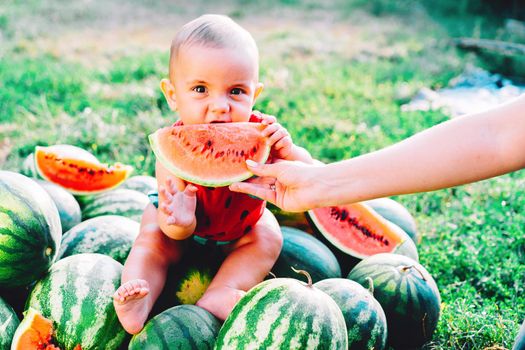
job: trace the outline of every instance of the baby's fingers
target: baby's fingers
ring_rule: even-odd
[[[199,189],[195,186],[191,184],[188,184],[185,189],[183,193],[187,196],[191,197],[195,197],[196,193],[198,190]]]
[[[260,122],[264,125],[267,125],[272,124],[276,122],[276,118],[275,117],[271,115],[261,114],[262,121]]]
[[[166,189],[166,187],[162,186],[160,186],[159,189],[159,193],[163,195],[166,199],[166,200],[171,201],[173,194]]]
[[[281,127],[280,124],[276,123],[275,124],[271,124],[267,126],[266,127],[262,132],[263,137],[267,137],[275,133]]]
[[[270,144],[272,145],[279,141],[280,140],[290,136],[285,128],[281,128],[270,136],[269,141]]]
[[[291,147],[292,143],[292,140],[290,136],[286,136],[278,141],[274,146],[274,149],[279,150],[284,149],[288,147]]]

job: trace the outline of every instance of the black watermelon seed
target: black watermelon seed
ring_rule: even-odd
[[[242,220],[244,220],[247,216],[249,213],[247,210],[245,210],[241,213],[240,218]]]
[[[244,231],[244,234],[246,234],[252,230],[252,226],[250,225],[246,227]]]
[[[232,196],[229,196],[226,201],[225,204],[225,208],[229,208],[230,205],[232,200]]]

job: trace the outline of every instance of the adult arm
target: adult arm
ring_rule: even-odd
[[[285,210],[298,211],[318,207],[348,203],[386,196],[435,190],[481,180],[525,168],[525,94],[512,101],[484,112],[463,116],[437,125],[389,147],[354,158],[326,165],[309,165],[285,161],[274,164],[249,167],[253,173],[262,177],[253,183],[239,183],[232,185],[232,190],[253,194],[274,203]]]

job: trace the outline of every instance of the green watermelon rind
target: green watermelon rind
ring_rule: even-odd
[[[46,191],[32,179],[20,174],[8,171],[0,171],[0,214],[2,218],[0,225],[3,234],[0,243],[0,281],[0,287],[12,288],[28,285],[43,275],[55,260],[59,249],[62,235],[62,229],[58,210],[52,199]]]
[[[52,321],[55,332],[55,343],[63,350],[73,350],[79,343],[83,350],[93,350],[97,349],[114,350],[118,349],[126,337],[126,333],[120,324],[113,305],[113,294],[120,284],[120,278],[123,266],[110,257],[100,254],[78,254],[60,260],[53,264],[47,275],[35,285],[26,303],[26,311],[30,308],[34,309],[44,317]]]
[[[186,349],[207,349],[212,350],[221,325],[221,323],[209,312],[199,307],[192,305],[179,305],[166,310],[149,320],[139,334],[134,335],[129,344],[129,350],[155,349],[165,349],[169,348]]]
[[[174,165],[162,152],[158,140],[158,131],[148,136],[150,145],[159,162],[170,172],[182,179],[186,181],[208,187],[221,187],[228,186],[235,182],[241,182],[253,176],[253,174],[247,170],[237,176],[226,179],[208,179],[198,178],[189,172]],[[261,163],[265,163],[269,157],[271,148],[267,142],[263,156],[259,162]]]
[[[80,206],[72,194],[60,186],[43,180],[34,179],[51,197],[57,207],[62,227],[62,232],[64,233],[81,222],[81,211]]]
[[[139,223],[127,217],[114,215],[105,215],[92,218],[84,221],[72,228],[63,235],[61,246],[58,256],[61,259],[73,255],[85,253],[97,253],[109,256],[118,262],[124,264],[140,229]]]
[[[312,235],[298,229],[285,226],[281,226],[283,238],[283,246],[280,254],[271,271],[278,277],[284,277],[299,278],[299,275],[292,270],[292,267],[299,270],[305,270],[309,272],[314,283],[327,278],[334,278],[341,277],[341,269],[337,259],[330,249],[319,240]]]
[[[141,192],[128,189],[119,189],[114,190],[94,195],[95,196],[83,197],[78,199],[81,204],[82,210],[82,220],[85,220],[104,215],[118,215],[127,217],[135,221],[140,222],[145,208],[150,202],[147,196]]]
[[[370,349],[381,350],[385,349],[387,340],[387,323],[385,314],[379,302],[375,299],[370,291],[357,282],[344,278],[330,278],[315,283],[314,286],[320,289],[334,299],[343,313],[347,327],[348,335],[348,349]]]
[[[416,245],[407,233],[397,225],[392,222],[385,219],[376,213],[380,218],[386,222],[390,228],[398,233],[402,237],[401,241],[391,253],[407,256],[417,261],[419,258]],[[317,218],[314,210],[309,210],[307,214],[318,231],[324,236],[327,241],[342,252],[359,259],[364,259],[369,256],[360,253],[349,247],[344,246],[341,244],[325,230]],[[369,205],[364,204],[371,212],[375,212]]]
[[[215,350],[246,349],[317,349],[334,350],[347,349],[347,332],[346,325],[342,312],[331,297],[315,287],[291,278],[276,278],[262,282],[251,289],[241,298],[223,324],[216,341]]]
[[[382,253],[371,256],[357,264],[348,275],[347,278],[359,283],[367,289],[370,277],[373,281],[374,287],[374,297],[379,301],[386,315],[388,328],[388,343],[397,349],[419,348],[431,338],[440,317],[441,299],[439,291],[435,281],[427,270],[416,261],[408,257],[396,254]],[[406,273],[402,273],[400,267],[410,267]]]
[[[20,322],[15,312],[12,307],[8,304],[0,297],[0,349],[8,349],[15,335]]]

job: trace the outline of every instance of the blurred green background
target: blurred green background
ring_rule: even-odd
[[[317,158],[326,162],[348,158],[384,147],[449,118],[443,110],[405,112],[400,109],[422,87],[441,89],[468,67],[476,66],[507,75],[519,83],[525,75],[513,61],[522,62],[523,57],[500,57],[460,50],[452,44],[452,39],[462,37],[500,40],[524,44],[524,39],[506,30],[507,19],[525,20],[525,9],[522,1],[426,0],[332,0],[323,2],[294,0],[244,1],[238,0],[209,2],[202,0],[188,2],[161,0],[82,0],[73,2],[58,0],[1,1],[0,6],[0,168],[18,170],[24,158],[38,145],[66,143],[84,147],[106,162],[120,161],[135,166],[135,174],[153,174],[154,160],[146,140],[148,134],[177,118],[168,109],[159,89],[159,80],[167,75],[167,63],[171,38],[182,24],[204,13],[219,13],[229,15],[252,33],[259,46],[261,58],[261,80],[266,87],[255,108],[275,115],[290,132],[296,143],[305,147]],[[396,198],[414,214],[423,237],[419,249],[422,262],[436,279],[443,298],[442,315],[437,332],[427,349],[509,349],[525,314],[525,226],[524,171],[505,176],[452,189]]]

